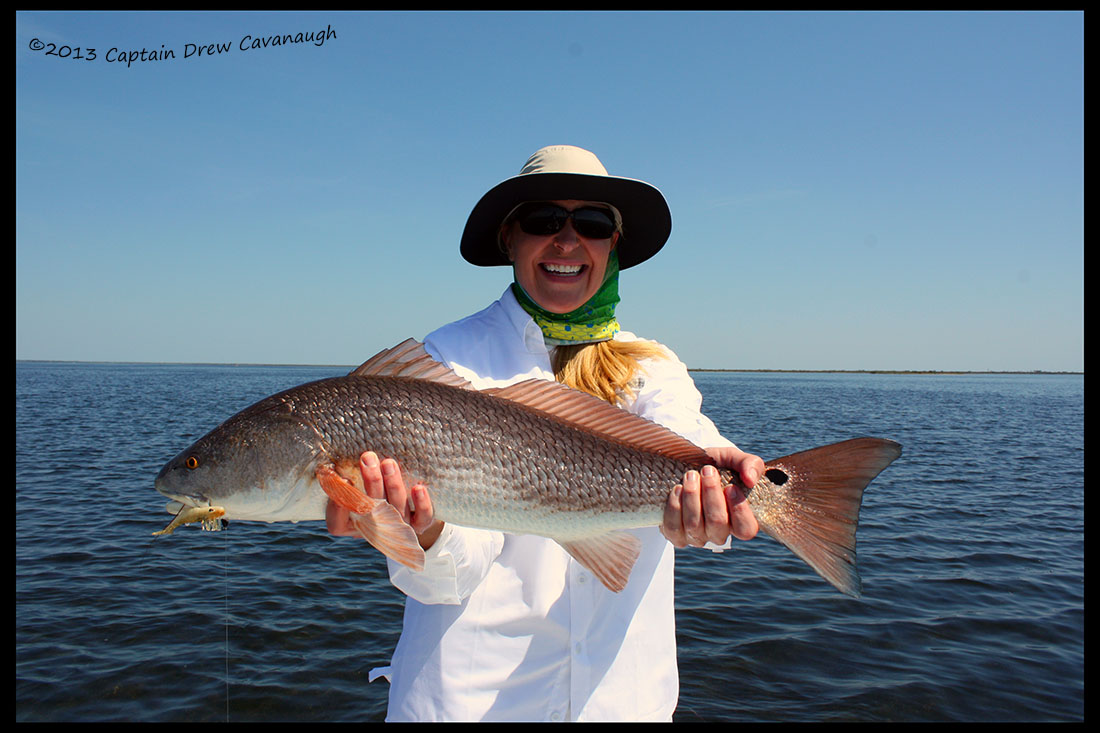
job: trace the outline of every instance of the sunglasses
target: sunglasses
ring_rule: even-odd
[[[593,207],[581,207],[571,211],[555,204],[534,202],[522,205],[516,211],[513,218],[519,225],[522,231],[528,234],[538,236],[547,236],[555,234],[562,230],[567,220],[572,219],[574,229],[578,235],[591,239],[609,239],[616,230],[614,215],[609,209]]]

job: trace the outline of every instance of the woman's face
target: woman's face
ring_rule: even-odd
[[[562,314],[575,310],[589,300],[599,289],[603,282],[609,255],[619,236],[618,231],[605,239],[591,239],[578,235],[570,218],[559,232],[548,235],[533,235],[523,231],[515,220],[502,227],[501,237],[514,268],[516,280],[531,298],[546,311]],[[569,211],[588,206],[607,208],[605,203],[573,200],[549,201]]]

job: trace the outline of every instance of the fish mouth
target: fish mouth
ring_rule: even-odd
[[[154,481],[154,488],[164,496],[183,506],[198,507],[205,507],[213,505],[213,502],[206,496],[200,493],[180,493],[173,491],[172,482],[167,478],[169,469],[169,466],[165,465]]]
[[[194,507],[198,508],[212,506],[213,504],[209,498],[200,494],[177,494],[166,490],[160,486],[156,486],[157,491],[166,497],[172,500],[165,508],[170,513],[175,513],[184,507]]]

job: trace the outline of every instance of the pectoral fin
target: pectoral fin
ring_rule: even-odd
[[[325,464],[317,467],[315,474],[322,488],[332,501],[350,512],[352,525],[357,529],[366,541],[389,558],[416,571],[423,570],[425,557],[414,529],[403,521],[399,512],[389,502],[372,499],[346,479],[339,475],[333,466]]]

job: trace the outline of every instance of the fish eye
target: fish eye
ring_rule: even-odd
[[[198,467],[199,463],[198,458],[193,455],[186,458],[185,464],[188,469],[194,469]]]

